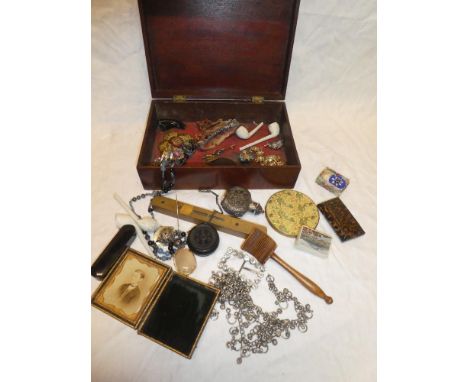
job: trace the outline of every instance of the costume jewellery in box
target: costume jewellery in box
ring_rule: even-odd
[[[197,148],[197,143],[191,135],[177,132],[175,131],[170,131],[164,135],[163,141],[159,145],[160,156],[155,161],[156,164],[160,166],[162,182],[162,192],[165,193],[169,192],[175,185],[175,180],[174,167],[177,166],[183,165],[194,152]]]
[[[285,162],[279,155],[267,155],[266,157],[264,152],[261,148],[257,147],[251,147],[240,152],[238,156],[239,162],[243,164],[247,164],[252,162],[260,164],[262,166],[284,166]]]
[[[185,124],[182,122],[178,120],[168,119],[161,119],[157,121],[157,128],[164,132],[174,128],[177,129],[183,130],[185,128]]]
[[[236,119],[232,119],[224,121],[220,119],[214,123],[210,123],[210,121],[204,121],[197,123],[199,129],[202,133],[201,139],[197,142],[198,148],[204,151],[213,149],[219,145],[236,132],[236,130],[240,125]]]

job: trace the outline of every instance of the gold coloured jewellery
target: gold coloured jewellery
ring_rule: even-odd
[[[241,151],[239,155],[239,161],[242,163],[249,163],[254,161],[262,166],[284,166],[285,164],[284,160],[278,155],[269,155],[265,156],[264,152],[261,148],[257,147],[253,147],[248,149]]]
[[[234,149],[236,145],[235,146],[234,144],[227,147],[222,148],[213,152],[209,154],[207,154],[202,157],[203,159],[206,163],[210,163],[220,158],[220,157],[225,151],[232,150]]]

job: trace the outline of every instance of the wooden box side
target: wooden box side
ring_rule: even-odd
[[[167,100],[154,100],[151,105],[137,166],[138,173],[145,189],[161,189],[161,172],[158,166],[154,164],[152,154],[157,134],[162,133],[156,129],[156,122],[158,118],[172,118],[184,120],[195,120],[225,118],[230,118],[234,115],[241,119],[246,119],[272,121],[278,121],[281,127],[281,134],[285,142],[286,165],[278,167],[264,167],[260,165],[234,166],[210,166],[202,164],[188,164],[175,168],[176,182],[175,189],[196,189],[202,187],[220,189],[236,186],[240,186],[252,189],[293,188],[300,172],[301,166],[288,117],[286,106],[284,102],[266,102],[262,104],[255,104],[244,102],[222,101],[191,101],[184,103],[177,103]]]

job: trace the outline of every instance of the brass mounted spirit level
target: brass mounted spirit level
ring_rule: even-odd
[[[162,196],[155,196],[151,202],[153,209],[173,216],[177,216],[177,206],[178,204],[179,217],[194,222],[209,222],[220,230],[232,234],[242,237],[245,237],[251,233],[254,228],[266,233],[267,229],[265,226],[234,217],[214,211],[212,211],[196,206]]]

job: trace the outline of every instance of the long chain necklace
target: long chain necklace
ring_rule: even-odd
[[[292,294],[286,287],[280,292],[275,284],[273,276],[267,275],[266,279],[269,289],[276,298],[275,304],[279,307],[273,312],[264,312],[262,308],[254,303],[250,292],[259,285],[265,269],[255,258],[248,254],[229,248],[217,266],[222,271],[212,272],[210,283],[221,291],[218,301],[221,310],[225,310],[228,323],[233,326],[228,330],[232,339],[225,344],[230,349],[241,353],[236,362],[241,365],[243,358],[247,358],[252,354],[264,353],[268,352],[270,344],[276,346],[279,338],[289,339],[291,330],[297,329],[301,332],[307,332],[307,321],[312,318],[313,312],[309,304],[303,305]],[[290,300],[293,302],[297,317],[296,319],[282,319],[277,317],[288,308]],[[232,255],[245,260],[238,272],[227,266],[227,261]],[[253,281],[240,274],[243,269],[247,269],[255,273],[257,277]],[[220,315],[217,310],[212,313],[212,318],[216,319]],[[244,267],[246,262],[255,267],[254,270]]]

